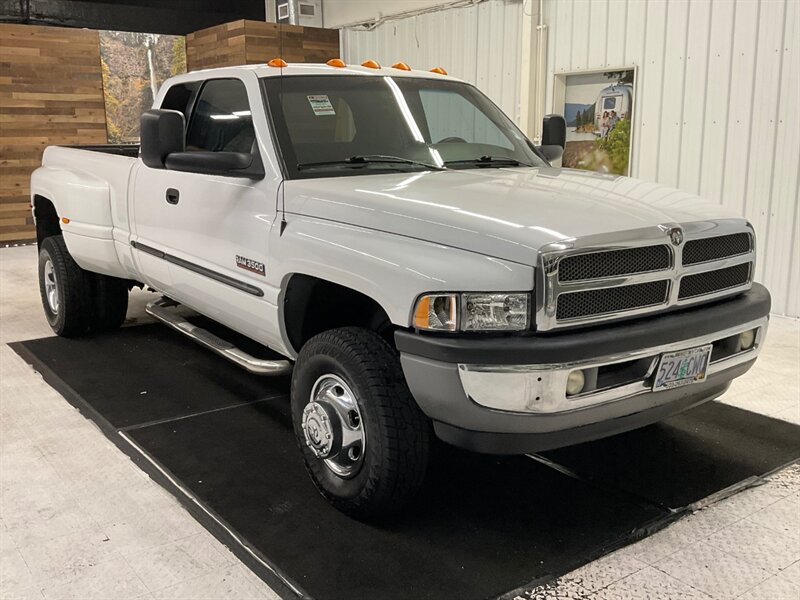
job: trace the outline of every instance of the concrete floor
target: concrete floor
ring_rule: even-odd
[[[226,548],[209,535],[171,496],[151,480],[4,344],[9,342],[53,335],[42,314],[35,274],[36,247],[0,249],[0,599],[125,598],[237,599],[278,597]],[[796,465],[772,476],[767,483],[712,505],[642,541],[585,566],[545,588],[526,590],[518,599],[618,599],[739,598],[773,600],[800,598],[800,466]],[[774,317],[760,361],[720,401],[800,424],[800,321]],[[139,321],[149,320],[142,307],[151,295],[139,291],[132,296],[129,316]]]

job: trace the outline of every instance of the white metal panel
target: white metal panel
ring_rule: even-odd
[[[678,172],[677,178],[686,189],[699,190],[700,175],[706,105],[705,98],[708,91],[706,80],[708,75],[709,31],[712,5],[710,1],[695,2],[690,3],[688,16],[684,81],[685,82],[681,126],[681,137],[677,148]]]
[[[737,4],[730,2],[712,3],[710,29],[708,35],[710,51],[707,70],[706,89],[706,101],[703,123],[703,136],[701,149],[699,190],[701,196],[723,203],[722,176],[726,159],[725,150],[728,137],[727,114],[730,108],[734,39],[732,35]]]
[[[786,5],[786,13],[782,20],[783,30],[780,34],[780,44],[774,46],[780,56],[781,70],[777,76],[780,89],[775,119],[776,131],[772,160],[774,165],[770,181],[771,189],[769,196],[771,201],[766,234],[761,239],[760,247],[764,269],[762,278],[772,282],[771,287],[774,297],[774,311],[784,314],[800,315],[800,298],[797,291],[800,286],[800,184],[800,143],[798,139],[799,127],[796,112],[800,104],[800,83],[797,78],[800,71],[800,3],[789,1]]]
[[[683,132],[682,119],[685,100],[684,89],[686,45],[688,36],[688,18],[689,4],[688,0],[672,0],[668,3],[666,17],[665,48],[663,57],[664,67],[662,87],[663,96],[660,117],[657,158],[657,181],[676,187],[678,183],[678,161],[681,145],[681,137]]]
[[[388,22],[370,31],[348,28],[341,33],[342,57],[348,63],[360,63],[367,59],[373,59],[384,65],[390,65],[398,61],[404,61],[414,68],[426,70],[438,66],[445,68],[449,74],[475,84],[518,123],[519,116],[520,48],[523,0],[488,0],[477,5],[443,10]]]
[[[764,156],[774,167],[777,129],[776,118],[780,95],[780,78],[784,21],[786,2],[762,2],[759,8],[757,40],[755,59],[752,114],[748,124],[750,129],[750,156]],[[768,242],[771,207],[774,199],[771,194],[776,169],[766,170],[757,161],[749,160],[746,167],[745,214],[754,226],[758,240]],[[762,259],[757,268],[756,277],[763,279],[765,263]],[[781,162],[786,158],[780,157]]]
[[[756,276],[772,290],[774,312],[800,317],[800,121],[795,114],[800,102],[800,3],[796,0],[647,0],[545,0],[545,21],[548,27],[546,112],[558,112],[562,108],[553,106],[555,74],[636,65],[637,71],[631,175],[697,193],[744,215],[754,223],[759,241],[759,259]]]
[[[659,142],[661,138],[660,129],[664,95],[664,59],[666,39],[667,4],[665,0],[647,3],[646,22],[646,33],[644,53],[640,58],[632,56],[629,63],[643,66],[636,72],[640,82],[635,83],[638,97],[634,99],[634,144],[637,150],[635,158],[639,170],[630,172],[646,180],[657,181]]]

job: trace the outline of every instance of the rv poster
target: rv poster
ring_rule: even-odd
[[[631,120],[634,103],[634,70],[620,70],[585,74],[566,75],[565,87],[564,114],[567,126],[566,146],[562,162],[562,166],[613,174],[628,175],[631,141]]]

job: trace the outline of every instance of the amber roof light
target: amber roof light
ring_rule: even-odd
[[[346,67],[346,64],[342,59],[338,58],[335,58],[328,60],[326,64],[329,66],[334,67],[341,68]]]
[[[363,67],[375,69],[380,69],[381,67],[379,63],[375,61],[370,59],[363,62],[361,65]]]
[[[288,66],[288,63],[281,58],[273,58],[267,62],[267,65],[271,67],[283,68]]]
[[[431,72],[443,75],[448,75],[447,71],[444,68],[440,67],[437,67],[430,69]]]
[[[404,62],[399,62],[392,65],[393,68],[406,71],[410,71],[412,70],[410,66]]]

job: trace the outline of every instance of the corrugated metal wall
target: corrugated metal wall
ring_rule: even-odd
[[[372,31],[345,29],[341,33],[342,57],[346,62],[360,63],[367,59],[373,59],[384,65],[403,61],[418,69],[428,69],[438,66],[444,67],[450,74],[475,84],[518,123],[519,113],[520,55],[522,12],[523,0],[489,0],[476,5],[445,10],[387,22]]]
[[[759,262],[755,276],[772,291],[774,313],[800,317],[800,116],[800,1],[788,0],[546,0],[545,17],[549,30],[547,108],[553,111],[553,74],[634,65],[638,67],[633,128],[632,175],[698,193],[744,214],[755,225],[759,242]]]

